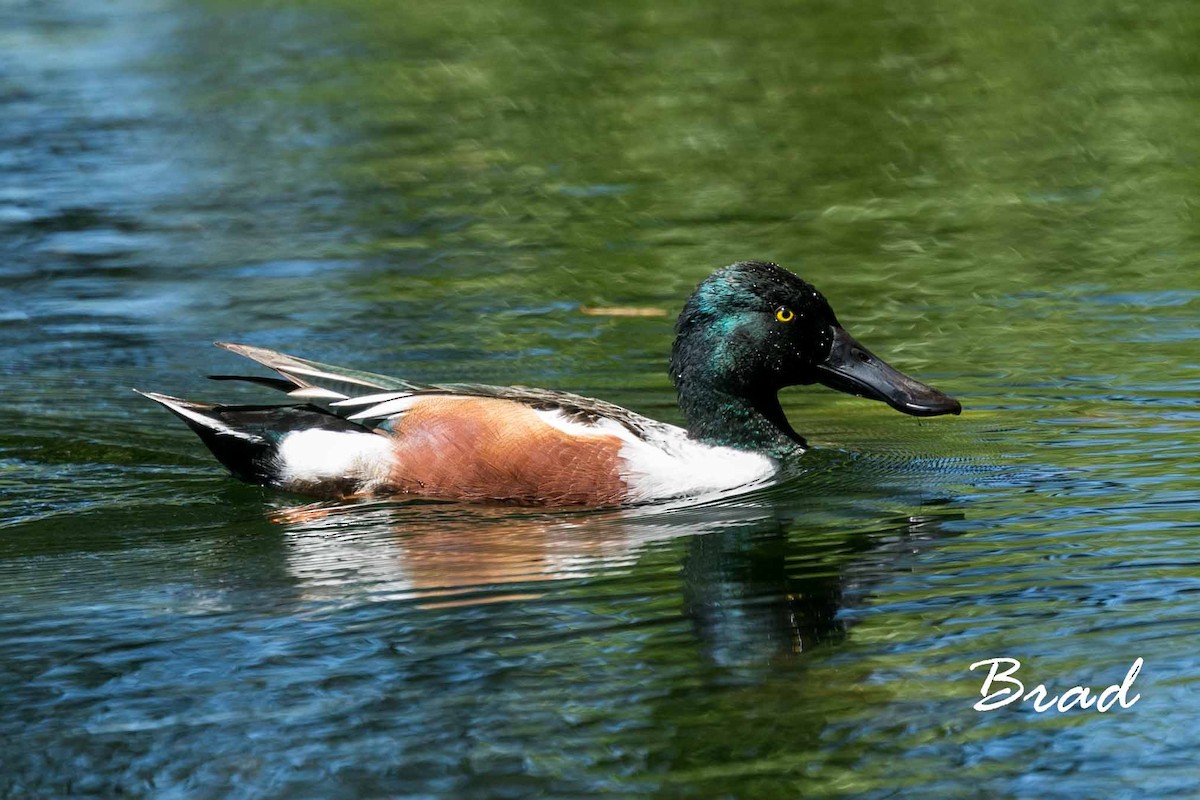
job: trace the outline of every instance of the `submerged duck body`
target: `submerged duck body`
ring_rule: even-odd
[[[244,380],[282,390],[298,405],[220,405],[187,401],[157,393],[144,393],[184,420],[233,474],[246,481],[316,496],[399,495],[554,506],[607,506],[710,494],[769,481],[787,460],[802,454],[807,446],[785,418],[776,393],[785,386],[820,382],[839,390],[884,401],[904,413],[927,416],[960,412],[959,402],[896,371],[863,348],[841,328],[827,302],[812,286],[779,266],[764,262],[741,262],[714,272],[689,298],[677,324],[670,368],[687,428],[661,423],[610,403],[563,392],[472,384],[420,384],[377,374],[344,369],[248,345],[218,344],[277,372],[280,378],[214,376],[222,380]]]

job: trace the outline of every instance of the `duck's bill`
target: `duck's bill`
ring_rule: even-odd
[[[961,413],[961,403],[953,398],[900,372],[870,352],[840,327],[834,327],[834,343],[826,361],[818,366],[818,380],[828,387],[854,395],[882,401],[899,411],[916,416],[931,416]]]

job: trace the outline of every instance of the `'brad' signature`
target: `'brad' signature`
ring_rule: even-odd
[[[1116,704],[1123,708],[1131,708],[1142,696],[1137,694],[1130,698],[1129,693],[1143,666],[1143,659],[1139,657],[1132,664],[1121,683],[1112,685],[1095,694],[1088,687],[1074,686],[1058,695],[1049,696],[1049,692],[1044,684],[1039,684],[1026,693],[1024,683],[1013,676],[1021,667],[1021,662],[1013,658],[1000,657],[978,661],[969,666],[972,671],[981,666],[989,666],[989,670],[980,690],[983,699],[974,704],[973,708],[978,711],[992,711],[1014,703],[1031,701],[1034,711],[1040,713],[1052,710],[1064,712],[1077,706],[1082,709],[1093,708],[1100,713],[1106,712]]]

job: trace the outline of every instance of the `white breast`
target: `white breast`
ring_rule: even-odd
[[[762,483],[775,475],[780,466],[776,460],[762,454],[703,444],[688,438],[684,429],[677,429],[680,433],[670,441],[650,443],[635,438],[625,443],[620,454],[625,464],[624,476],[633,502],[712,494]]]
[[[640,502],[715,494],[761,483],[773,477],[779,469],[779,463],[773,458],[757,453],[703,444],[688,437],[686,430],[656,422],[651,442],[640,438],[614,420],[601,418],[595,422],[572,421],[558,409],[536,412],[545,422],[574,435],[615,435],[623,441],[620,454],[623,464],[622,476],[628,488],[630,502]]]

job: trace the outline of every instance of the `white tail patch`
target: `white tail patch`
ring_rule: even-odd
[[[280,486],[295,490],[317,490],[323,485],[338,482],[350,482],[357,492],[369,493],[387,486],[393,464],[393,447],[390,438],[378,434],[312,429],[289,433],[280,441],[277,452]]]

